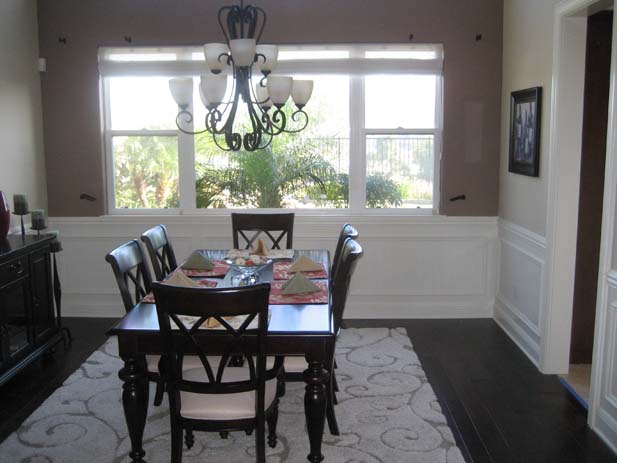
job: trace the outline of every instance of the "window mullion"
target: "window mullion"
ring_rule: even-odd
[[[350,76],[350,83],[350,161],[349,192],[350,202],[349,206],[351,211],[358,211],[364,209],[366,201],[366,166],[365,118],[364,78],[359,76]]]

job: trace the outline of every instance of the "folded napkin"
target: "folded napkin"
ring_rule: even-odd
[[[206,327],[209,328],[215,328],[221,326],[220,322],[215,318],[213,317],[209,317],[206,321]],[[227,321],[231,321],[234,320],[235,316],[230,316],[226,317],[222,317]]]
[[[163,284],[186,287],[201,287],[201,285],[181,272],[175,272],[166,280],[162,281]]]
[[[322,290],[310,280],[306,276],[301,273],[296,273],[293,277],[282,285],[282,295],[302,294],[316,292]]]
[[[262,256],[267,256],[269,251],[262,239],[258,239],[257,244],[250,253]]]
[[[315,271],[319,271],[324,269],[322,264],[318,263],[306,256],[302,255],[289,267],[289,272],[294,273],[294,272]]]
[[[215,265],[211,260],[200,252],[198,251],[193,252],[182,266],[183,269],[198,270],[212,270]]]

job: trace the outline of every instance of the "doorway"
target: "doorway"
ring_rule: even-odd
[[[601,237],[609,103],[612,41],[613,11],[605,10],[588,16],[587,23],[582,141],[581,148],[580,180],[575,272],[570,349],[570,362],[568,374],[561,375],[563,383],[587,409],[589,401],[598,279]]]

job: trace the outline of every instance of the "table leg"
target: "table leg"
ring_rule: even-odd
[[[149,389],[145,363],[145,360],[132,357],[124,358],[124,366],[119,373],[119,377],[123,382],[123,389],[122,398],[124,411],[131,444],[131,449],[129,455],[133,463],[145,463],[144,457],[145,453],[143,446],[143,436],[147,414]]]
[[[304,402],[306,419],[310,445],[310,453],[307,457],[311,463],[320,463],[324,458],[321,452],[321,447],[326,416],[326,405],[327,401],[325,384],[328,379],[328,373],[324,370],[322,360],[308,359],[309,363],[308,369],[304,371],[303,376],[306,385],[306,389]]]

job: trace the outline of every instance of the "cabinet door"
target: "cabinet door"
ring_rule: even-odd
[[[32,333],[29,328],[29,299],[30,283],[28,278],[21,278],[14,281],[10,284],[0,289],[0,325],[2,332],[2,358],[4,364],[11,363],[26,353],[33,340]]]
[[[43,341],[55,331],[55,319],[53,309],[51,286],[51,277],[50,256],[49,251],[46,249],[34,252],[30,256],[30,276],[32,300],[32,313],[35,338],[37,342]]]

